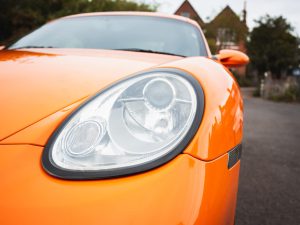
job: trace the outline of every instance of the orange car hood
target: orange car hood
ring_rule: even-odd
[[[161,64],[180,59],[182,57],[163,55],[120,51],[94,50],[54,49],[47,50],[38,49],[34,50],[0,51],[0,140],[1,140],[71,104],[96,93],[100,90],[114,82],[128,75],[154,67]]]

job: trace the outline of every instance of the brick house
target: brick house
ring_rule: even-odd
[[[233,11],[230,6],[226,6],[218,15],[206,23],[202,20],[200,16],[189,1],[185,0],[176,11],[175,14],[187,17],[197,21],[203,30],[206,37],[211,50],[213,54],[217,53],[220,49],[231,49],[238,50],[243,52],[247,52],[246,45],[246,40],[248,33],[248,28],[246,18],[247,14],[246,7],[246,2],[242,14],[242,19]],[[233,71],[238,75],[245,76],[246,72],[246,67],[242,67]]]
[[[177,10],[174,14],[186,17],[194,20],[198,22],[201,27],[202,27],[206,24],[204,22],[197,12],[194,8],[189,1],[185,0]]]

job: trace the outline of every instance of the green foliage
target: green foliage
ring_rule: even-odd
[[[268,98],[270,98],[270,100],[284,102],[293,102],[300,101],[300,91],[299,87],[293,86],[291,87],[289,87],[283,94],[279,95],[272,95]]]
[[[261,97],[261,93],[259,85],[258,87],[257,85],[253,93],[253,97]]]
[[[244,76],[239,76],[237,75],[235,76],[238,83],[240,87],[252,87],[253,85],[253,80],[252,82],[251,78]]]
[[[207,42],[211,51],[212,54],[217,54],[217,47],[216,42],[214,38],[207,38]]]
[[[144,4],[139,4],[130,0],[21,0],[0,0],[0,43],[6,43],[17,37],[19,37],[50,20],[63,16],[77,13],[111,11],[155,11],[157,8]]]
[[[281,74],[288,69],[289,66],[297,65],[297,51],[299,51],[298,46],[297,39],[292,33],[293,29],[286,19],[281,16],[273,18],[267,15],[256,22],[257,26],[253,30],[250,36],[250,40],[247,47],[248,49],[248,53],[251,59],[252,64],[257,71],[262,75],[267,71],[271,71],[272,75],[280,79]]]

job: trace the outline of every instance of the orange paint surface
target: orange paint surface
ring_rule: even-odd
[[[227,170],[228,157],[227,152],[242,142],[243,130],[243,103],[239,88],[233,77],[223,65],[206,57],[193,57],[187,58],[155,54],[120,51],[81,49],[23,49],[25,50],[9,51],[5,50],[0,52],[0,177],[0,224],[73,224],[103,224],[107,225],[124,224],[155,225],[180,224],[233,225],[240,163]],[[187,72],[199,81],[204,91],[205,103],[204,115],[199,130],[183,153],[165,165],[141,174],[121,178],[93,181],[69,181],[53,178],[43,170],[40,162],[43,149],[51,135],[68,115],[87,99],[99,91],[128,76],[159,68],[175,68]],[[246,59],[243,55],[237,55],[229,62],[237,64]],[[159,14],[142,13],[132,13],[134,15],[163,16]],[[176,16],[169,17],[195,24],[190,20]],[[131,13],[101,13],[107,15],[127,15]],[[224,58],[227,53],[232,56],[231,52],[223,52]]]
[[[247,55],[242,52],[234,50],[233,50],[223,49],[225,50],[221,50],[217,56],[218,59],[224,66],[229,67],[239,67],[248,64],[250,59],[249,58]]]
[[[233,77],[228,74],[228,70],[221,65],[209,59],[196,57],[186,59],[163,65],[163,67],[179,68],[193,75],[199,82],[204,90],[205,100],[205,107],[203,119],[199,129],[195,137],[185,152],[190,154],[197,158],[207,161],[212,160],[224,154],[242,142],[243,130],[243,100],[238,86]]]
[[[195,157],[206,161],[214,159],[226,153],[237,145],[241,143],[242,139],[243,115],[243,107],[241,95],[238,86],[234,80],[223,66],[209,59],[202,57],[185,58],[175,57],[178,61],[162,64],[156,68],[174,68],[186,71],[195,77],[204,89],[205,99],[205,109],[203,119],[200,128],[192,142],[185,152],[189,153]],[[72,99],[74,95],[91,95],[90,92],[94,93],[108,86],[125,75],[118,72],[119,76],[97,76],[91,71],[87,77],[88,81],[85,88],[82,84],[82,77],[77,76],[66,78],[64,82],[53,84],[53,88],[65,89],[71,92],[69,96],[61,92],[54,98],[48,97],[49,101],[43,103],[48,106],[42,109],[31,106],[38,101],[42,102],[45,97],[43,94],[50,95],[48,91],[49,87],[45,87],[42,92],[40,87],[31,89],[30,92],[34,92],[36,97],[30,101],[28,98],[29,107],[24,108],[24,111],[33,117],[49,108],[61,108],[56,105],[70,96]],[[61,109],[50,117],[47,117],[39,122],[28,127],[4,140],[0,141],[0,143],[25,143],[41,145],[45,145],[48,139],[59,124],[77,105],[73,103],[66,112]],[[3,127],[10,127],[14,124],[18,125],[13,114],[14,111],[6,111],[0,113],[4,114]],[[6,108],[15,107],[20,110],[20,106],[15,106],[16,102],[10,102],[9,97],[0,104],[6,103]],[[19,93],[11,91],[11,95],[18,101]],[[18,121],[23,122],[27,117],[20,117]],[[17,109],[15,113],[20,113]],[[50,78],[50,87],[52,82]],[[69,85],[68,79],[71,80]],[[41,90],[40,94],[36,93]]]
[[[150,68],[156,65],[180,58],[172,56],[149,54],[142,54],[138,55],[133,52],[96,50],[79,50],[57,49],[50,50],[36,49],[33,51],[29,50],[19,51],[0,51],[0,82],[1,86],[0,93],[0,122],[1,126],[0,133],[0,140],[4,139],[16,132],[64,108],[69,105],[94,94],[101,89],[122,78],[136,72]]]
[[[227,155],[208,163],[200,161],[186,154],[180,155],[168,164],[148,172],[137,175],[122,178],[94,181],[69,181],[56,179],[45,173],[41,167],[40,160],[42,147],[23,145],[0,146],[0,174],[1,178],[0,193],[1,197],[0,206],[0,224],[20,224],[24,225],[41,224],[71,225],[80,224],[116,224],[149,225],[184,224],[188,225],[195,224],[226,225],[233,222],[238,181],[239,163],[229,171],[227,168]]]

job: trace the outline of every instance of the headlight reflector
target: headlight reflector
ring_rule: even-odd
[[[43,155],[43,165],[46,170],[55,176],[68,179],[91,179],[111,177],[134,173],[150,169],[165,163],[181,152],[194,135],[199,126],[203,111],[203,93],[197,81],[189,75],[177,70],[159,70],[137,75],[122,81],[103,91],[88,101],[72,114],[54,134],[47,145]]]
[[[174,86],[166,79],[158,78],[157,78],[150,81],[144,86],[143,95],[146,106],[150,107],[150,110],[159,111],[165,111],[172,106],[172,103],[174,103],[176,95]]]

